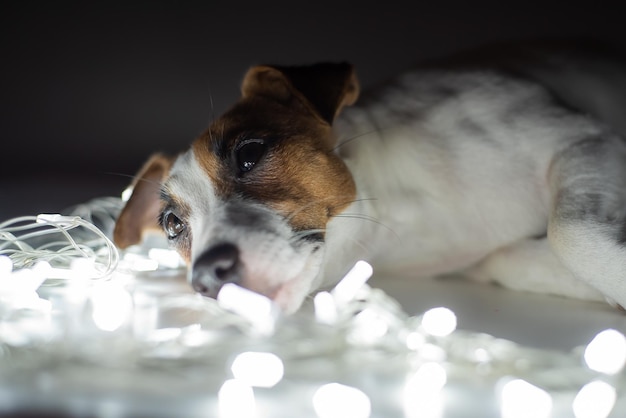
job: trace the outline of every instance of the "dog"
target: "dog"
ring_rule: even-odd
[[[286,313],[296,312],[310,293],[337,280],[358,259],[369,260],[379,274],[393,273],[417,278],[459,272],[474,280],[498,283],[508,288],[597,301],[608,300],[626,307],[626,64],[595,49],[530,44],[507,47],[424,64],[362,94],[353,67],[347,63],[324,63],[291,67],[264,65],[251,67],[242,80],[240,99],[177,157],[154,154],[137,174],[132,193],[117,221],[113,239],[121,249],[140,242],[146,230],[161,230],[189,266],[188,281],[199,293],[214,298],[225,283],[234,283],[269,297]]]

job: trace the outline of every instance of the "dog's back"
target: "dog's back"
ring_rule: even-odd
[[[626,51],[614,45],[597,41],[541,41],[500,45],[469,52],[453,58],[431,63],[430,66],[458,69],[498,69],[511,75],[533,80],[547,88],[564,105],[593,116],[603,121],[622,136],[626,136],[626,59]]]

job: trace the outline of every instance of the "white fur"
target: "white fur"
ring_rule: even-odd
[[[564,231],[557,234],[565,250],[556,253],[583,266],[567,269],[545,241],[533,238],[545,234],[553,209],[553,194],[549,179],[554,157],[582,138],[608,135],[603,126],[584,115],[570,112],[554,105],[544,88],[524,81],[509,79],[490,72],[449,73],[419,72],[402,77],[393,87],[381,90],[367,106],[347,109],[336,125],[339,138],[361,137],[339,148],[356,179],[360,200],[346,211],[370,217],[376,221],[337,219],[329,230],[328,246],[352,249],[356,240],[364,248],[379,273],[386,270],[411,276],[430,276],[471,269],[470,276],[482,280],[494,280],[508,287],[593,300],[601,299],[598,289],[622,302],[626,303],[626,285],[619,282],[626,268],[626,254],[592,228],[587,231],[576,229],[577,236]],[[622,261],[611,268],[597,268],[598,261],[606,259],[611,253]],[[454,89],[454,96],[438,102],[430,97],[439,89]],[[590,246],[586,242],[595,240],[597,244]],[[463,124],[476,126],[464,129]]]

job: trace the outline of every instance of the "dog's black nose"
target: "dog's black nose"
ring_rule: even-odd
[[[240,281],[240,269],[239,250],[234,244],[228,243],[223,243],[214,246],[205,252],[194,262],[192,272],[192,287],[198,292],[211,297],[216,297],[219,290],[224,283],[236,283]]]

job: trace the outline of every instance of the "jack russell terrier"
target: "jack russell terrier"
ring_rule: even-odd
[[[255,66],[243,78],[240,99],[185,151],[176,157],[154,154],[138,173],[132,194],[118,218],[113,238],[121,249],[140,242],[145,231],[160,228],[189,266],[188,278],[195,291],[214,298],[223,284],[232,282],[269,297],[288,313],[296,311],[310,292],[341,276],[358,259],[369,260],[377,271],[416,277],[460,272],[477,280],[498,282],[505,287],[590,300],[606,300],[626,307],[626,73],[624,62],[602,59],[598,51],[527,46],[423,66],[367,93],[357,102],[360,87],[351,64],[327,63],[299,67]]]

